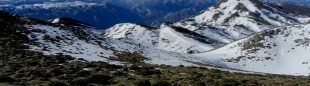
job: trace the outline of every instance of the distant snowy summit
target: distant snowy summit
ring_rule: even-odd
[[[207,36],[209,36],[222,42],[229,43],[236,40],[246,37],[254,33],[273,28],[281,26],[299,24],[309,22],[309,17],[302,15],[294,13],[290,13],[286,10],[280,7],[263,3],[257,0],[222,0],[219,3],[198,15],[187,19],[177,23],[175,25],[184,27],[201,34]]]

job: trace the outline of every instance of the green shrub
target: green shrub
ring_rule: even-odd
[[[89,82],[92,83],[98,84],[107,85],[111,84],[112,81],[112,77],[108,76],[109,75],[97,74],[93,74],[95,75],[91,75],[88,79]]]
[[[85,77],[91,74],[91,72],[89,71],[82,70],[78,72],[77,71],[76,76],[82,77]]]
[[[68,85],[62,82],[53,82],[49,83],[49,86],[68,86]]]
[[[136,73],[140,75],[144,75],[144,76],[156,74],[161,74],[160,70],[152,69],[139,69],[141,70],[137,70]]]
[[[136,80],[134,83],[135,85],[140,86],[151,86],[151,82],[149,80],[145,80],[143,79],[141,80]]]
[[[206,86],[206,83],[202,82],[196,82],[191,86]]]
[[[71,81],[70,84],[73,86],[86,86],[91,82],[89,80],[84,78],[79,78],[81,79],[76,79]]]
[[[172,86],[169,82],[165,81],[163,81],[159,80],[161,81],[156,81],[156,82],[151,85],[153,86]]]
[[[9,77],[4,76],[0,76],[0,82],[15,82],[15,80]]]
[[[130,53],[132,52],[121,52],[119,53],[114,53],[115,57],[116,55],[116,60],[124,61],[125,62],[136,63],[140,63],[144,61],[145,60],[147,59],[140,54],[141,53],[136,52]]]
[[[241,84],[237,81],[232,79],[224,79],[222,80],[221,80],[219,84],[221,85],[219,86],[237,86]]]
[[[52,68],[51,70],[51,74],[54,76],[59,76],[65,74],[64,70],[60,68]]]
[[[114,76],[125,76],[127,74],[123,71],[116,71],[111,74]]]

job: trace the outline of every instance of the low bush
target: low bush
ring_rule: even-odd
[[[151,85],[153,86],[172,86],[169,82],[160,80],[158,81],[156,81],[156,82]]]
[[[68,85],[62,82],[51,82],[50,81],[49,86],[68,86]]]
[[[140,80],[136,80],[134,83],[135,85],[140,86],[151,86],[152,85],[150,81],[148,80],[142,79]]]
[[[89,82],[92,83],[104,85],[108,85],[112,83],[112,77],[107,75],[99,74],[93,74],[95,75],[91,75],[88,79]]]
[[[15,80],[9,77],[4,76],[0,76],[0,83],[3,82],[15,82]]]
[[[116,55],[116,60],[124,61],[125,62],[136,63],[140,63],[144,61],[145,60],[147,59],[139,53],[137,52],[132,52],[134,53],[128,52],[121,52],[119,53],[114,53],[115,57]]]
[[[222,86],[239,86],[241,84],[237,81],[232,79],[224,79],[220,81],[219,85]]]

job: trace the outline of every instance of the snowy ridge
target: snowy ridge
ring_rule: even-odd
[[[194,53],[198,53],[202,51],[205,51],[213,49],[213,46],[211,46],[212,42],[209,42],[208,38],[204,37],[199,37],[198,36],[199,35],[193,34],[196,32],[186,31],[182,31],[183,28],[179,28],[170,26],[169,25],[167,26],[162,26],[160,30],[160,34],[159,43],[158,47],[164,49],[164,50],[180,52],[187,53],[187,54]],[[199,38],[197,40],[197,36]]]
[[[205,61],[222,67],[239,69],[243,70],[260,72],[277,74],[296,75],[310,75],[309,63],[310,59],[309,57],[310,33],[310,24],[304,24],[300,25],[296,25],[279,28],[274,29],[265,31],[244,39],[238,41],[230,44],[224,47],[208,52],[195,55],[201,58]]]
[[[280,7],[272,6],[261,2],[257,0],[221,0],[221,2],[205,11],[199,15],[190,18],[174,24],[176,26],[180,26],[196,32],[200,34],[213,39],[224,43],[225,44],[247,37],[252,34],[258,32],[269,29],[274,28],[281,26],[300,24],[302,23],[309,22],[309,17],[292,13],[287,13],[284,9],[280,9]]]
[[[76,58],[82,58],[89,61],[103,61],[115,64],[120,64],[120,62],[111,60],[109,60],[109,58],[114,56],[114,54],[115,50],[119,51],[134,52],[138,51],[143,53],[142,55],[148,58],[149,58],[148,63],[159,64],[179,65],[185,65],[189,66],[194,64],[187,63],[183,60],[181,59],[186,59],[185,55],[181,55],[176,53],[163,51],[150,48],[147,48],[140,46],[128,43],[121,40],[113,40],[105,39],[107,40],[96,39],[95,35],[88,39],[92,39],[90,40],[84,40],[79,38],[74,34],[71,32],[60,27],[56,27],[45,25],[25,25],[31,32],[28,37],[32,40],[36,42],[35,46],[30,44],[31,48],[30,50],[38,51],[42,51],[44,54],[49,55],[54,55],[60,53],[72,56]],[[104,47],[111,47],[114,49],[112,50],[111,50]],[[88,33],[90,33],[85,30],[84,31]],[[102,43],[97,43],[99,41]]]
[[[254,20],[255,17],[259,17],[259,19],[269,24],[278,26],[288,24],[292,24],[296,22],[301,22],[296,20],[290,16],[292,15],[297,16],[293,14],[289,14],[288,16],[284,15],[285,13],[280,11],[274,8],[276,7],[272,7],[257,0],[223,0],[216,6],[212,7],[203,13],[199,15],[194,17],[194,18],[197,23],[201,23],[212,22],[208,24],[215,25],[221,25],[226,23],[229,22],[228,25],[234,25],[238,24],[238,22],[234,20],[239,19],[248,21],[253,20]],[[258,23],[262,23],[263,22],[255,21]],[[241,21],[239,24],[242,23]]]
[[[154,52],[156,51],[155,44],[157,41],[156,32],[148,28],[140,26],[140,25],[128,23],[124,23],[122,24],[118,24],[111,28],[106,30],[101,36],[107,40],[110,40],[110,42],[108,42],[112,47],[120,51],[126,50],[130,52],[136,52],[134,51],[143,52],[144,56],[148,54],[145,54],[148,53],[152,52],[152,48]],[[156,58],[156,57],[160,58],[158,55],[154,56],[150,56],[148,55],[148,57],[152,58]],[[152,53],[152,54],[156,54],[156,53]],[[161,51],[157,51],[159,52]]]
[[[122,62],[111,60],[110,58],[115,56],[114,54],[118,52],[138,52],[145,57],[149,59],[144,62],[155,64],[164,64],[177,66],[178,65],[192,66],[196,64],[186,62],[189,61],[196,61],[191,59],[191,56],[174,52],[162,50],[163,49],[156,49],[156,47],[143,45],[139,45],[135,43],[130,43],[139,40],[130,39],[132,40],[126,39],[117,39],[104,37],[100,37],[101,34],[92,33],[92,28],[88,28],[84,27],[67,25],[66,27],[62,27],[61,23],[59,23],[61,26],[53,26],[42,24],[35,24],[23,25],[32,33],[28,33],[28,37],[35,43],[26,44],[32,48],[30,50],[42,52],[47,55],[54,55],[60,53],[72,56],[76,58],[81,58],[90,61],[103,61],[114,64],[122,64]],[[144,27],[133,24],[124,24],[125,27],[136,26],[139,30]],[[140,43],[147,42],[142,40]],[[130,28],[125,28],[128,29]]]
[[[205,51],[213,49],[214,48],[208,44],[210,44],[214,42],[207,39],[207,38],[203,36],[199,38],[196,34],[193,34],[196,32],[186,31],[188,30],[184,31],[181,30],[182,28],[173,27],[168,25],[163,25],[160,27],[155,28],[151,27],[143,27],[139,25],[127,23],[123,24],[118,24],[111,28],[107,30],[104,34],[106,38],[127,40],[125,41],[141,46],[154,47],[158,49],[159,49],[181,53],[195,53],[203,51]]]
[[[106,30],[104,34],[104,37],[116,39],[126,39],[128,41],[134,42],[134,44],[148,46],[155,46],[156,43],[158,38],[157,37],[158,33],[155,29],[153,30],[152,31],[151,27],[145,27],[135,24],[128,23],[124,23],[122,24],[118,24],[114,26],[109,29]]]

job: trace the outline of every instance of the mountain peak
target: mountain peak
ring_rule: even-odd
[[[269,10],[268,8],[264,6],[264,4],[257,0],[221,0],[221,2],[212,7],[208,10],[202,15],[213,15],[212,18],[208,19],[204,18],[200,18],[203,19],[199,21],[204,22],[208,21],[213,20],[217,21],[217,24],[228,22],[229,22],[230,19],[233,19],[233,16],[241,16],[250,15],[258,17],[262,15],[259,15],[264,13],[260,10],[265,8]],[[271,22],[270,20],[269,22]],[[279,25],[278,23],[277,25]]]
[[[260,2],[262,1],[256,0],[228,0],[231,1],[235,1],[239,2],[239,4],[247,5],[251,5],[256,7],[259,8],[264,7],[264,3]]]
[[[276,6],[261,2],[258,0],[221,0],[219,3],[198,15],[183,21],[175,23],[174,25],[183,27],[201,34],[209,38],[225,43],[230,43],[237,40],[247,37],[255,33],[277,27],[305,23],[310,20],[309,17],[296,13],[292,13],[285,9],[282,9]]]
[[[251,25],[256,24],[256,28],[260,28],[257,26],[264,26],[268,25],[275,26],[280,26],[290,24],[301,23],[298,18],[291,16],[300,16],[297,14],[291,13],[287,13],[287,12],[276,8],[276,7],[263,3],[258,0],[220,0],[222,1],[205,11],[201,14],[191,19],[191,20],[195,20],[196,23],[200,23],[210,25],[227,25],[231,26],[240,25],[240,23],[246,23],[249,25],[248,23],[254,23]]]

